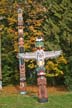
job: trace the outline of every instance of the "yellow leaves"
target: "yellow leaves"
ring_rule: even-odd
[[[18,52],[18,44],[15,40],[14,45],[14,51],[17,52]]]
[[[9,34],[13,33],[14,35],[15,32],[11,27],[7,29],[7,33]]]
[[[34,31],[34,27],[33,26],[29,26],[29,29],[32,31]]]
[[[41,24],[43,20],[43,19],[39,20],[33,20],[33,23],[34,25],[39,27],[40,25],[41,27]]]
[[[34,10],[32,10],[31,13],[28,14],[31,16],[36,15],[36,11]]]
[[[28,32],[24,32],[24,35],[27,36],[28,34]]]
[[[30,38],[30,44],[34,44],[36,39],[34,38],[36,37],[32,36]]]
[[[47,77],[53,77],[58,76],[58,74],[46,74]]]
[[[27,23],[31,22],[30,23],[33,21],[31,19],[27,19],[26,22]]]
[[[16,32],[14,32],[17,37],[18,33],[19,32],[14,31]]]
[[[48,77],[52,77],[62,75],[64,74],[64,72],[58,68],[59,63],[62,63],[67,64],[67,60],[62,56],[58,58],[57,63],[58,64],[54,64],[52,61],[48,61],[46,66],[47,74]]]
[[[40,31],[38,31],[34,34],[38,36],[42,36],[44,34]]]
[[[58,69],[58,64],[54,64],[52,61],[48,61],[46,67],[47,72],[46,75],[50,77],[62,75],[64,74],[62,70]]]
[[[36,13],[39,13],[46,12],[46,8],[40,4],[38,3],[35,4],[35,9]]]
[[[38,27],[41,26],[41,25],[43,21],[43,19],[38,20],[34,19],[30,20],[32,19],[28,19],[26,22],[26,23],[30,23],[31,24],[32,22],[33,26],[31,26],[28,28],[34,29],[34,27]],[[36,13],[35,10],[34,12]]]
[[[67,64],[67,60],[63,57],[65,56],[62,56],[58,58],[58,63],[62,63]]]
[[[0,32],[4,27],[4,25],[0,25]]]
[[[24,42],[24,48],[26,49],[30,48],[30,42],[27,40],[28,41]]]
[[[17,22],[18,21],[14,18],[10,17],[8,17],[9,25],[11,25]]]
[[[16,22],[17,20],[13,18],[8,18],[8,21],[12,22]]]
[[[56,66],[54,69],[54,71],[57,72],[55,73],[59,75],[60,74],[64,75],[62,74],[64,74],[63,71],[59,70]]]
[[[48,70],[54,69],[55,66],[53,62],[52,61],[48,61],[46,67],[47,71]]]
[[[0,14],[5,14],[6,13],[6,9],[0,9]]]
[[[32,63],[27,66],[31,69],[35,68],[35,67],[34,63]]]
[[[31,69],[32,69],[36,67],[35,63],[34,65],[34,60],[31,60],[29,65],[27,66]]]
[[[36,30],[33,26],[29,26],[29,29],[32,31],[35,36],[40,36],[44,34],[40,31],[38,30]]]
[[[41,23],[38,22],[34,25],[37,27],[41,26]]]
[[[30,39],[31,41],[35,41],[36,40],[34,36],[31,36]]]

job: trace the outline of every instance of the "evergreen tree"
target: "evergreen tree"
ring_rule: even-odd
[[[45,40],[46,47],[47,45],[46,50],[51,50],[56,49],[54,50],[61,49],[63,52],[62,58],[61,56],[58,60],[56,60],[57,65],[59,63],[57,70],[58,72],[58,69],[62,70],[64,74],[65,82],[65,83],[69,88],[72,84],[72,76],[71,72],[72,70],[71,66],[72,50],[71,51],[72,47],[71,48],[72,44],[72,38],[71,36],[72,32],[71,28],[72,22],[71,18],[72,20],[72,6],[71,8],[72,4],[72,1],[70,0],[48,0],[44,2],[44,6],[47,8],[46,19],[44,23],[43,24],[43,29],[45,36],[44,34],[46,41],[47,39],[47,43]],[[54,68],[55,70],[55,67]]]
[[[1,36],[1,40],[2,64],[2,70],[3,80],[4,84],[8,83],[12,83],[14,81],[18,81],[19,77],[18,66],[18,59],[17,61],[16,55],[18,52],[18,42],[17,23],[17,5],[20,4],[23,10],[24,24],[24,40],[25,44],[24,45],[25,51],[35,51],[34,45],[35,43],[35,38],[38,36],[43,36],[45,41],[45,50],[49,50],[49,51],[53,50],[57,50],[61,49],[63,52],[62,56],[57,59],[50,60],[46,60],[46,66],[45,64],[47,76],[54,79],[55,77],[56,81],[59,77],[59,82],[60,82],[62,77],[66,80],[63,80],[68,87],[71,88],[72,88],[72,72],[72,49],[72,32],[71,28],[72,22],[72,1],[70,0],[1,0],[0,5],[0,18],[4,17],[3,18],[0,22]],[[26,61],[26,69],[30,70],[30,72],[35,70],[36,65],[35,61],[31,60],[33,61]]]

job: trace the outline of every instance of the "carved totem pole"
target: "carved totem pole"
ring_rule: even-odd
[[[58,57],[60,54],[61,56],[61,51],[44,51],[44,41],[42,37],[37,37],[36,40],[35,46],[37,50],[34,52],[24,52],[24,47],[23,32],[23,25],[22,10],[20,9],[18,9],[18,26],[19,40],[19,55],[18,53],[19,58],[20,72],[20,80],[21,94],[24,94],[25,92],[25,83],[26,79],[25,74],[25,65],[24,60],[27,59],[35,59],[37,62],[37,70],[36,68],[37,72],[37,74],[38,78],[37,76],[38,91],[38,99],[39,97],[38,101],[41,102],[46,102],[48,101],[47,90],[46,86],[47,84],[45,72],[44,61],[46,59]]]
[[[33,52],[26,53],[28,52],[24,53],[19,53],[19,57],[21,58],[28,59],[35,59],[37,62],[37,70],[36,68],[37,72],[38,79],[37,77],[38,91],[38,97],[39,97],[38,101],[41,102],[47,102],[48,101],[47,90],[46,86],[47,84],[45,73],[44,60],[44,59],[48,58],[46,59],[50,58],[54,58],[60,55],[61,53],[61,51],[44,51],[44,45],[43,38],[42,37],[38,37],[37,39],[36,37],[36,45],[37,51],[36,51],[32,53]]]
[[[42,102],[47,102],[48,101],[47,90],[46,85],[47,87],[47,80],[46,82],[45,72],[44,61],[45,57],[44,50],[44,44],[43,39],[44,38],[40,37],[36,39],[36,43],[37,53],[36,51],[37,55],[37,70],[36,68],[37,72],[37,77],[38,75],[37,79],[38,89],[38,94],[39,100],[37,101]]]
[[[23,18],[22,13],[23,15],[22,10],[21,8],[18,8],[18,36],[20,37],[18,37],[19,51],[20,55],[22,53],[24,53],[24,45],[23,32]],[[25,94],[26,93],[26,89],[25,85],[26,83],[25,70],[25,63],[23,58],[19,58],[19,62],[20,76],[20,92],[21,94]]]

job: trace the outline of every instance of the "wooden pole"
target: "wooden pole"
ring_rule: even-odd
[[[46,85],[47,87],[47,83],[45,75],[44,61],[45,55],[44,56],[44,52],[43,48],[44,50],[44,45],[43,38],[42,37],[38,37],[36,40],[37,56],[37,66],[38,64],[37,71],[37,76],[39,77],[37,77],[38,91],[38,101],[41,103],[48,102],[47,90]]]
[[[19,6],[18,11],[18,39],[19,49],[19,53],[24,53],[24,44],[23,31],[23,18],[22,13],[23,15],[22,10]],[[22,94],[26,94],[26,83],[25,70],[25,63],[23,58],[19,58],[19,62],[20,76],[20,93]]]

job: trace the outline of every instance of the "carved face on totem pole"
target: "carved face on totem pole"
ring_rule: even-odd
[[[45,72],[44,63],[45,56],[44,49],[44,42],[42,37],[38,37],[37,39],[36,37],[36,44],[35,45],[37,49],[36,53],[37,57],[36,55],[37,59],[37,66],[38,64],[37,71],[37,75],[45,75],[44,70]]]

